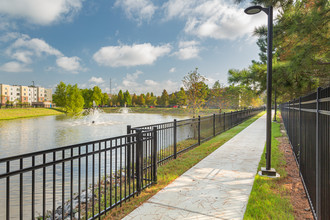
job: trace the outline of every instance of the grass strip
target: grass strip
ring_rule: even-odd
[[[130,111],[134,113],[146,113],[151,114],[149,113],[156,114],[175,115],[190,116],[192,115],[191,110],[192,109],[176,108],[160,108],[136,107],[129,107]],[[200,110],[199,113],[200,116],[206,116],[212,114],[217,114],[219,113],[219,109],[209,109],[205,108]],[[116,113],[120,112],[121,107],[105,107],[107,108],[102,108],[103,111],[107,113]],[[235,111],[237,110],[229,109],[222,109],[221,112],[226,112]]]
[[[0,109],[0,120],[8,120],[21,118],[25,118],[42,116],[57,115],[62,114],[64,113],[60,110],[52,108],[51,109],[47,108],[18,108],[14,109]]]
[[[275,169],[281,176],[280,178],[272,178],[264,177],[256,175],[244,217],[244,219],[294,219],[293,208],[287,190],[279,181],[287,176],[285,169],[286,161],[283,153],[278,149],[279,141],[275,139],[282,136],[280,129],[280,123],[274,122],[272,123],[271,162],[271,167]],[[266,147],[265,147],[259,164],[258,171],[263,167],[267,166],[266,165],[265,155]]]
[[[124,203],[123,203],[122,207],[117,207],[110,211],[104,219],[121,219],[138,207],[162,189],[172,182],[181,175],[185,172],[221,146],[256,120],[266,112],[263,112],[253,117],[231,129],[202,144],[199,146],[178,156],[176,160],[172,160],[164,165],[159,167],[157,172],[158,176],[158,183],[142,191],[140,195]]]

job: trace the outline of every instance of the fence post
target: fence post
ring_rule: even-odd
[[[174,138],[174,159],[178,158],[177,157],[177,122],[175,118],[174,121],[174,136],[173,134]]]
[[[157,183],[157,149],[158,151],[157,146],[158,141],[157,138],[157,128],[155,125],[153,128],[153,182],[156,183]]]
[[[142,134],[142,130],[140,129],[136,129],[136,141],[137,139],[136,148],[136,175],[137,181],[136,185],[138,194],[140,194],[142,187],[142,178],[143,174],[142,172],[143,170],[142,165],[141,156],[143,148],[142,144],[142,137],[141,139]]]
[[[215,114],[213,114],[213,136],[215,136],[215,124],[216,126]]]
[[[127,169],[127,176],[129,177],[128,179],[130,182],[131,174],[131,147],[131,137],[127,137],[126,142],[127,140],[127,161],[126,159],[127,163],[126,165]],[[127,134],[130,134],[131,132],[131,125],[127,125]]]
[[[225,111],[223,115],[224,117],[224,132],[226,130],[226,126],[225,115]]]
[[[302,125],[301,118],[302,120],[301,113],[301,97],[299,97],[299,148],[298,146],[299,153],[298,157],[299,165],[298,163],[299,169],[299,176],[300,174],[301,169],[300,171],[301,154],[301,146],[302,140],[301,135],[302,137],[301,132],[302,134],[301,129]]]
[[[201,143],[201,118],[202,117],[198,116],[198,145],[202,144]]]
[[[233,120],[232,115],[233,112],[231,110],[231,124],[230,128],[232,128],[233,124]]]
[[[320,154],[319,135],[319,112],[320,108],[319,103],[321,88],[322,87],[318,87],[317,91],[316,104],[316,211],[317,219],[321,219],[321,175],[320,168],[321,170],[321,159]]]

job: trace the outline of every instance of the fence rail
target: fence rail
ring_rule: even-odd
[[[281,112],[283,120],[299,169],[300,173],[312,210],[313,214],[316,219],[330,219],[330,133],[330,87],[326,88],[318,88],[316,92],[280,105]]]
[[[0,219],[88,219],[96,219],[123,202],[138,194],[145,188],[152,184],[157,182],[157,167],[174,158],[183,152],[196,146],[218,134],[222,133],[263,110],[265,108],[259,108],[188,119],[133,128],[128,126],[126,135],[58,148],[4,158],[0,158],[0,202],[5,205],[5,212],[0,213]]]

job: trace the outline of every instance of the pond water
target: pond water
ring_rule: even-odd
[[[122,111],[124,113],[104,113],[97,111],[92,114],[82,117],[72,117],[64,115],[51,116],[23,119],[19,119],[4,121],[0,121],[0,158],[60,147],[75,144],[118,136],[126,134],[127,130],[127,124],[133,127],[173,121],[175,119],[184,119],[188,117],[156,114],[139,114]],[[10,178],[10,207],[11,219],[17,219],[19,212],[19,180],[18,175]],[[23,187],[24,218],[31,219],[30,211],[31,209],[31,173],[24,174]],[[37,216],[41,213],[42,201],[42,169],[36,171],[36,177],[35,184],[36,188],[35,195],[35,207]],[[52,179],[46,179],[46,197],[47,211],[51,207],[52,201]],[[0,203],[5,202],[5,193],[6,179],[0,180]],[[61,166],[56,166],[56,186],[61,182]],[[5,219],[5,204],[0,207],[0,219]],[[69,191],[69,171],[65,175],[66,186],[65,192]],[[57,190],[56,195],[57,206],[60,205],[61,192]],[[6,163],[0,164],[0,173],[5,173]],[[47,168],[47,177],[51,175],[52,170]],[[92,172],[91,164],[88,165],[88,173]],[[74,178],[76,178],[77,172],[77,168],[75,165]],[[82,168],[86,162],[82,159]],[[74,182],[74,188],[76,189],[77,182]],[[81,178],[85,178],[84,171]],[[98,174],[98,168],[94,171]],[[111,162],[107,161],[107,166]],[[98,158],[95,159],[97,164]]]
[[[35,118],[10,120],[6,121],[0,121],[0,158],[43,150],[75,144],[107,138],[126,134],[127,130],[127,125],[131,125],[132,127],[172,121],[175,119],[183,119],[188,117],[156,114],[119,113],[96,113],[96,114],[78,118],[63,115],[39,117]]]

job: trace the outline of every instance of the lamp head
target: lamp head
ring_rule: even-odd
[[[247,14],[250,15],[256,14],[263,10],[264,9],[260,6],[251,6],[247,8],[243,11]]]

